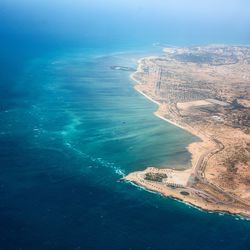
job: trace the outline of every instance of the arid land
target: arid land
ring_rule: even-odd
[[[130,173],[124,179],[135,183],[146,188],[183,201],[206,210],[226,212],[250,217],[250,46],[238,46],[210,45],[210,46],[179,48],[173,47],[164,49],[164,55],[160,57],[148,57],[140,60],[137,71],[131,75],[136,82],[135,89],[152,101],[157,103],[159,107],[155,114],[161,118],[182,128],[200,138],[202,140],[191,144],[187,147],[192,156],[192,167],[185,170],[177,170],[168,168],[160,169],[155,166],[149,167],[142,171]]]

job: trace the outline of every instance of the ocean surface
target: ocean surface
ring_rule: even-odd
[[[148,55],[151,49],[133,51],[129,49],[115,52],[86,49],[49,53],[26,61],[12,83],[8,93],[1,98],[0,151],[1,162],[0,177],[0,249],[136,249],[250,249],[250,222],[234,216],[208,213],[174,200],[160,196],[119,180],[123,176],[132,171],[143,169],[147,166],[165,166],[180,167],[190,162],[190,156],[185,147],[197,139],[184,131],[155,117],[153,113],[157,107],[134,90],[134,82],[129,78],[130,72],[113,70],[109,67],[116,65],[135,67],[138,58]],[[152,47],[152,53],[161,53],[159,48]]]
[[[34,0],[0,0],[0,7],[0,250],[206,250],[250,250],[250,221],[240,217],[202,211],[181,202],[152,193],[119,179],[132,171],[141,170],[148,166],[181,168],[190,164],[190,155],[186,148],[188,144],[198,139],[186,132],[154,116],[157,106],[135,91],[133,82],[129,76],[131,72],[112,70],[111,66],[127,66],[136,68],[138,59],[145,56],[162,54],[161,47],[152,45],[156,42],[163,44],[182,45],[216,43],[249,43],[249,9],[242,2],[239,8],[230,1],[219,2],[214,0],[201,2],[189,1],[182,2],[154,0],[120,1],[107,0],[103,1]]]

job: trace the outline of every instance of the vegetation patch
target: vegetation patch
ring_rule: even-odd
[[[190,195],[189,194],[189,193],[185,191],[181,191],[180,194],[186,196]]]
[[[144,179],[150,181],[162,182],[163,179],[167,178],[167,175],[162,173],[147,173],[146,172],[145,177]]]

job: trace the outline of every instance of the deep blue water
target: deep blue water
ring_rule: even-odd
[[[111,53],[82,49],[44,55],[27,61],[11,86],[11,92],[1,100],[0,154],[1,158],[0,181],[0,249],[249,249],[250,239],[250,223],[229,215],[208,214],[171,199],[164,198],[156,194],[150,193],[129,184],[117,181],[123,174],[152,165],[162,166],[166,165],[178,167],[189,160],[189,155],[185,148],[188,143],[195,140],[193,136],[159,119],[152,114],[157,107],[134,91],[128,72],[110,70],[111,65],[120,65],[135,66],[137,59],[147,53],[143,51],[127,51]]]
[[[50,4],[46,1],[30,1],[3,0],[0,4],[0,148],[0,250],[89,249],[154,249],[175,250],[190,249],[219,250],[250,249],[250,222],[239,217],[204,212],[179,202],[119,181],[124,174],[152,165],[160,167],[167,166],[181,167],[189,162],[190,156],[185,147],[196,138],[182,130],[164,122],[153,115],[156,106],[134,91],[128,72],[110,70],[110,66],[117,65],[136,67],[137,59],[146,55],[161,54],[161,49],[152,46],[152,42],[179,44],[208,43],[212,42],[241,43],[249,43],[249,33],[243,23],[247,23],[249,16],[242,15],[230,26],[225,14],[219,17],[214,13],[212,20],[197,22],[197,18],[186,20],[187,15],[183,10],[175,18],[172,10],[167,14],[163,11],[154,16],[156,9],[138,3],[134,5],[109,7],[102,0],[100,5],[86,8],[73,6],[69,1],[54,1]],[[223,19],[216,27],[213,22]],[[153,18],[147,23],[149,16]]]

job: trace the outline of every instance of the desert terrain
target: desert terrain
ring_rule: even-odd
[[[131,173],[124,179],[171,197],[179,199],[203,209],[214,211],[221,211],[250,217],[250,46],[208,45],[210,46],[196,46],[184,48],[173,47],[165,48],[163,56],[142,58],[139,62],[137,71],[131,75],[136,82],[135,89],[159,105],[158,110],[154,113],[159,117],[182,128],[200,138],[200,142],[191,143],[188,148],[192,156],[192,168],[181,171],[167,168],[161,170],[155,166],[149,166],[143,171]]]

